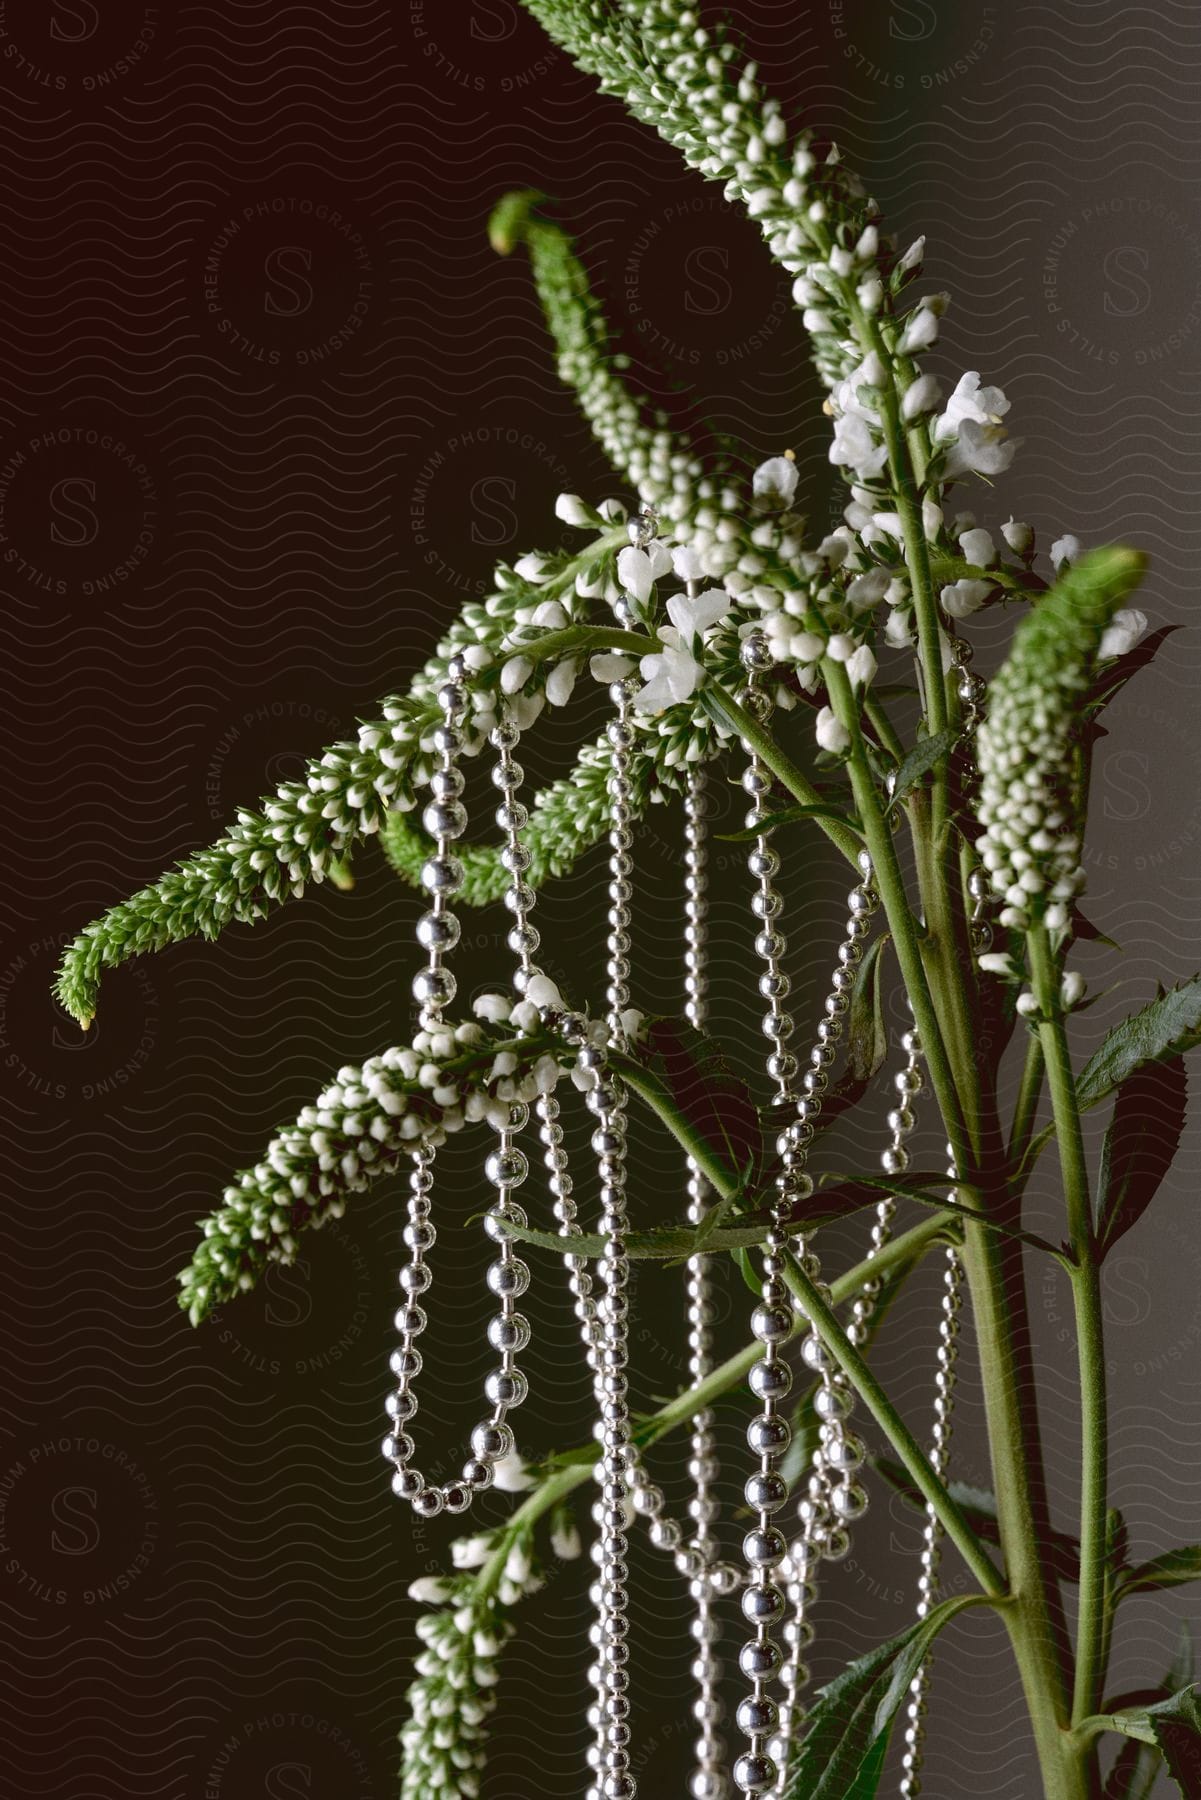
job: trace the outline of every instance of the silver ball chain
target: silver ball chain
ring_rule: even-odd
[[[951,1444],[963,1268],[956,1248],[947,1247],[943,1272],[935,1385],[934,1417],[929,1454],[930,1463],[940,1480],[945,1480]],[[928,1662],[924,1660],[910,1686],[899,1792],[903,1800],[916,1800],[922,1789],[921,1772],[924,1756],[924,1720],[927,1708]],[[916,1613],[919,1620],[927,1617],[936,1597],[944,1530],[934,1510],[927,1503],[923,1533]]]
[[[435,1486],[411,1465],[416,1448],[408,1429],[419,1411],[415,1383],[423,1362],[417,1343],[429,1323],[420,1299],[430,1288],[433,1276],[426,1259],[437,1238],[431,1217],[434,1147],[422,1147],[412,1158],[404,1240],[409,1257],[398,1276],[404,1299],[394,1321],[402,1342],[389,1361],[397,1385],[385,1403],[392,1427],[381,1448],[394,1469],[392,1488],[423,1518],[466,1512],[476,1495],[493,1485],[495,1463],[513,1452],[514,1439],[506,1414],[524,1401],[529,1387],[515,1360],[529,1341],[529,1324],[515,1309],[529,1282],[529,1267],[517,1257],[503,1221],[525,1221],[511,1195],[525,1179],[528,1164],[514,1140],[528,1118],[525,1105],[513,1105],[497,1129],[498,1141],[485,1163],[485,1174],[497,1192],[485,1218],[485,1229],[497,1244],[497,1255],[487,1271],[487,1284],[500,1305],[488,1326],[488,1339],[502,1360],[486,1377],[485,1394],[492,1411],[471,1432],[471,1454],[460,1479]],[[468,706],[466,662],[456,655],[448,665],[448,678],[437,696],[443,717],[433,736],[438,759],[430,780],[430,799],[422,819],[436,846],[421,875],[431,905],[418,922],[417,937],[429,960],[412,982],[422,1030],[434,1033],[442,1028],[444,1009],[455,997],[456,981],[444,959],[459,941],[460,925],[447,903],[462,886],[463,870],[453,848],[468,824],[459,759],[464,744],[461,722]]]
[[[788,1047],[795,1023],[783,1009],[791,985],[781,963],[787,946],[778,922],[784,902],[772,882],[780,863],[765,831],[759,831],[748,860],[757,884],[751,907],[761,926],[754,948],[764,966],[758,986],[769,1007],[760,1028],[771,1047],[765,1067],[776,1088],[776,1104],[795,1113],[777,1142],[782,1162],[762,1263],[764,1282],[750,1325],[764,1352],[749,1374],[749,1384],[763,1411],[748,1426],[748,1441],[760,1464],[744,1487],[747,1503],[758,1516],[742,1547],[751,1577],[743,1596],[743,1612],[756,1635],[743,1646],[739,1663],[753,1690],[738,1707],[737,1722],[750,1744],[734,1765],[734,1783],[744,1794],[767,1795],[783,1780],[797,1717],[795,1693],[807,1675],[799,1653],[812,1633],[804,1614],[814,1595],[811,1577],[822,1531],[833,1555],[839,1542],[825,1522],[835,1494],[858,1497],[863,1491],[822,1460],[798,1509],[803,1533],[791,1559],[791,1596],[777,1584],[788,1548],[774,1518],[789,1496],[779,1464],[790,1440],[790,1426],[780,1411],[793,1381],[780,1349],[792,1332],[793,1306],[784,1278],[788,1260],[788,1232],[796,1204],[814,1191],[805,1164],[854,983],[854,974],[877,902],[866,853],[861,858],[862,880],[848,898],[850,916],[832,987],[798,1095],[792,1091],[799,1065]],[[743,702],[757,718],[765,718],[770,703],[756,683],[774,659],[762,633],[751,633],[742,644],[742,660],[750,678]],[[772,775],[748,744],[749,761],[742,783],[752,802],[747,827],[761,826],[768,810]],[[830,1395],[827,1444],[841,1442],[850,1391],[824,1380],[820,1390]],[[810,1368],[826,1374],[827,1355],[815,1332],[806,1333],[801,1353]],[[794,1677],[783,1709],[769,1694],[769,1684],[781,1674]],[[820,1280],[820,1264],[802,1237],[795,1247],[812,1279]],[[792,1599],[787,1667],[775,1634]]]
[[[691,1508],[697,1532],[692,1549],[699,1563],[691,1585],[696,1656],[691,1669],[698,1688],[693,1711],[700,1732],[695,1746],[696,1766],[688,1786],[692,1800],[726,1800],[731,1790],[725,1770],[725,1741],[718,1730],[723,1714],[720,1691],[723,1667],[715,1649],[720,1629],[714,1614],[715,1595],[711,1575],[721,1550],[712,1528],[720,1507],[712,1488],[720,1473],[713,1411],[704,1408],[692,1417],[689,1471],[694,1484]],[[690,769],[685,799],[685,1018],[694,1028],[703,1029],[707,1019],[708,876],[707,779],[703,768]],[[687,1316],[689,1331],[689,1376],[694,1387],[706,1378],[712,1366],[712,1306],[710,1258],[702,1254],[689,1258],[686,1267]],[[688,1222],[699,1226],[714,1197],[694,1158],[688,1158]]]
[[[584,1097],[597,1122],[592,1137],[601,1183],[601,1230],[606,1245],[598,1264],[602,1293],[596,1308],[602,1331],[595,1377],[600,1447],[600,1498],[593,1511],[601,1538],[592,1635],[597,1654],[594,1678],[598,1698],[593,1712],[595,1739],[588,1757],[595,1776],[588,1800],[633,1800],[638,1788],[630,1763],[628,1644],[628,1533],[626,1507],[631,1431],[627,1380],[629,1262],[624,1242],[627,1228],[626,1090],[606,1073],[607,1050],[580,1044],[580,1063],[594,1078]],[[623,1015],[629,1004],[629,961],[632,888],[630,756],[634,734],[629,711],[637,684],[629,680],[615,683],[610,693],[618,713],[607,729],[613,755],[608,787],[610,802],[607,991],[609,1042],[615,1049],[627,1046]]]

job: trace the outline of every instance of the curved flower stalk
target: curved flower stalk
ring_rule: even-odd
[[[722,440],[707,457],[680,432],[670,430],[648,401],[634,394],[621,372],[621,360],[613,353],[604,316],[568,234],[536,210],[544,196],[527,189],[506,195],[495,208],[488,226],[492,245],[499,254],[508,255],[520,245],[526,248],[544,316],[558,352],[558,376],[576,395],[582,411],[615,472],[672,525],[680,528],[694,522],[700,509],[715,506],[721,511],[721,490],[742,475],[732,445]],[[743,514],[732,506],[721,514],[741,526]]]
[[[978,842],[980,856],[1001,907],[1001,924],[1022,931],[1039,922],[1060,941],[1070,933],[1073,904],[1085,882],[1082,854],[1086,801],[1081,791],[1079,706],[1095,676],[1098,662],[1128,645],[1142,615],[1126,614],[1122,604],[1143,576],[1147,558],[1132,550],[1117,548],[1094,552],[1068,571],[1019,626],[1006,661],[993,681],[987,716],[978,733],[979,793],[975,808],[983,830]]]
[[[552,1092],[576,1054],[542,1029],[536,1007],[491,993],[476,1000],[477,1019],[435,1033],[419,1032],[410,1046],[392,1048],[358,1066],[344,1066],[313,1103],[271,1140],[261,1162],[240,1173],[224,1193],[221,1209],[200,1223],[204,1236],[189,1266],[180,1275],[180,1303],[194,1324],[235,1295],[253,1288],[271,1262],[292,1263],[302,1234],[344,1214],[347,1195],[363,1191],[419,1148],[436,1146],[471,1122],[505,1119],[510,1102]]]
[[[524,879],[535,890],[569,872],[578,859],[603,839],[609,826],[608,784],[613,754],[606,738],[582,747],[571,773],[535,795],[523,841],[532,858]],[[467,905],[482,906],[500,899],[511,881],[497,845],[462,844],[459,854],[464,876],[460,897]],[[380,841],[395,871],[416,887],[433,841],[406,813],[394,812],[385,820]],[[639,817],[651,801],[666,797],[652,741],[651,750],[630,757],[631,815]]]
[[[285,782],[255,810],[243,808],[225,835],[89,925],[64,953],[55,990],[61,1003],[86,1028],[94,1014],[101,972],[131,958],[198,935],[213,939],[230,923],[255,923],[272,908],[332,874],[360,841],[378,832],[389,810],[409,811],[429,772],[430,735],[440,716],[435,699],[451,656],[463,651],[472,670],[473,711],[465,750],[478,755],[496,718],[500,646],[515,626],[531,622],[552,602],[559,618],[583,618],[610,593],[616,593],[614,556],[626,537],[624,526],[595,514],[595,535],[583,550],[535,555],[496,570],[494,592],[483,602],[469,602],[405,694],[384,699],[379,716],[361,725],[357,742],[338,742],[308,764],[304,780]],[[545,688],[511,697],[522,727],[532,724],[548,698]]]
[[[423,1648],[416,1659],[417,1676],[408,1689],[409,1716],[399,1734],[402,1756],[400,1800],[428,1800],[435,1794],[446,1800],[473,1800],[481,1793],[487,1720],[495,1708],[500,1653],[516,1628],[506,1614],[516,1603],[543,1585],[524,1538],[504,1544],[500,1578],[487,1584],[471,1573],[421,1578],[410,1586],[410,1596],[439,1608],[418,1618],[416,1629]],[[453,1546],[457,1566],[488,1557],[488,1538],[462,1540]]]

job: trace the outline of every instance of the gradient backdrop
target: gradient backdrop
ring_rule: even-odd
[[[401,683],[493,561],[560,538],[553,495],[613,491],[601,459],[557,381],[525,265],[489,253],[485,217],[505,188],[535,184],[557,197],[635,365],[663,396],[686,383],[757,458],[794,445],[819,527],[835,513],[817,390],[787,290],[750,227],[556,52],[510,0],[143,5],[143,0],[13,0],[0,8],[4,133],[0,564],[7,604],[4,730],[11,804],[0,972],[0,1073],[13,1176],[5,1217],[0,1489],[0,1608],[8,1644],[2,1792],[67,1800],[368,1800],[390,1795],[415,1615],[406,1582],[445,1563],[451,1525],[412,1528],[378,1461],[398,1236],[397,1183],[360,1202],[307,1260],[196,1333],[174,1306],[174,1277],[223,1184],[336,1068],[406,1036],[415,900],[366,848],[353,894],[322,890],[215,947],[195,943],[111,975],[86,1040],[48,997],[57,951],[86,921],[187,853]],[[1133,540],[1154,553],[1146,610],[1185,628],[1115,711],[1097,759],[1089,912],[1125,953],[1081,952],[1103,992],[1088,1037],[1201,963],[1201,760],[1195,584],[1201,444],[1201,14],[1182,2],[944,0],[767,1],[738,10],[779,91],[840,140],[904,237],[929,232],[928,274],[956,295],[934,366],[1002,382],[1025,444],[995,506],[980,489],[980,522],[1029,516],[1044,534]],[[1108,1270],[1117,1494],[1144,1555],[1201,1533],[1201,1268],[1195,1128],[1155,1212],[1124,1241]],[[585,1563],[554,1569],[505,1671],[486,1796],[514,1800],[581,1792]],[[1026,1800],[1037,1791],[1001,1629],[972,1618],[938,1654],[928,1794]],[[457,1144],[443,1215],[422,1460],[443,1472],[475,1413],[485,1356],[477,1237],[446,1222],[477,1209],[476,1149]],[[639,1763],[647,1796],[681,1793],[689,1739],[686,1626],[671,1570],[638,1551]],[[827,1586],[815,1674],[902,1626],[911,1609],[917,1519],[880,1494],[850,1561]],[[651,1009],[678,1005],[678,818],[655,816],[645,835],[640,989]],[[589,1410],[565,1309],[538,1298],[527,1442],[564,1445],[586,1432]],[[1063,1284],[1034,1268],[1029,1281],[1062,1523],[1073,1506],[1072,1334]],[[829,966],[846,878],[806,843],[788,845],[796,965],[815,1004]],[[752,1042],[739,853],[717,857],[715,1011],[737,1041]],[[676,1277],[638,1280],[638,1399],[676,1390],[685,1368]],[[596,859],[543,904],[552,968],[597,993]],[[915,1420],[929,1404],[935,1270],[893,1318],[880,1366]],[[1191,1602],[1184,1594],[1130,1603],[1115,1686],[1158,1678]],[[959,1473],[986,1480],[970,1343],[960,1392]],[[639,1205],[647,1218],[679,1209],[675,1165],[648,1147]],[[466,983],[500,975],[500,924],[470,921]],[[1050,1173],[1035,1191],[1036,1224],[1055,1227]],[[745,1295],[727,1287],[722,1329],[735,1341]],[[877,1154],[880,1134],[847,1132],[847,1153]],[[542,779],[554,757],[541,743],[521,758]]]

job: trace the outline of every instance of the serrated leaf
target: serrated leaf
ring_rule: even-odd
[[[1201,1545],[1187,1545],[1173,1549],[1129,1570],[1121,1579],[1117,1598],[1123,1598],[1132,1593],[1148,1591],[1182,1585],[1201,1579]]]
[[[1105,1785],[1103,1800],[1149,1800],[1162,1762],[1157,1748],[1134,1739],[1127,1739],[1120,1748]],[[1171,1665],[1158,1689],[1116,1702],[1116,1706],[1144,1705],[1159,1700],[1168,1699],[1186,1684],[1192,1685],[1195,1673],[1193,1648],[1190,1628],[1184,1623]]]
[[[733,1072],[720,1046],[704,1033],[677,1019],[657,1019],[647,1025],[632,1055],[665,1090],[673,1104],[711,1151],[734,1172],[750,1169],[753,1181],[761,1147],[758,1113],[747,1084]]]
[[[1201,1044],[1201,975],[1162,995],[1113,1029],[1077,1078],[1077,1098],[1082,1108],[1091,1108],[1116,1090],[1139,1066],[1177,1056]]]
[[[1105,1257],[1120,1238],[1135,1225],[1152,1202],[1178,1152],[1187,1110],[1188,1084],[1183,1056],[1174,1056],[1165,1061],[1145,1063],[1133,1071],[1118,1088],[1111,1122],[1105,1136],[1099,1174],[1096,1228],[1100,1256]]]
[[[960,1611],[980,1601],[978,1595],[963,1595],[944,1600],[923,1620],[917,1621],[893,1639],[852,1663],[818,1694],[809,1712],[808,1730],[797,1761],[789,1772],[784,1792],[787,1800],[872,1800],[876,1794],[894,1722],[935,1637]]]
[[[975,1533],[983,1541],[1000,1546],[1001,1538],[997,1501],[992,1491],[951,1480],[946,1486]],[[1061,1579],[1079,1581],[1079,1544],[1077,1539],[1065,1533],[1052,1531],[1045,1546],[1050,1564]],[[926,1500],[901,1464],[886,1456],[877,1456],[872,1459],[874,1469],[916,1510],[925,1512]]]
[[[920,739],[906,755],[896,771],[895,780],[889,803],[890,810],[901,805],[926,774],[945,757],[950,755],[961,734],[958,729],[950,729]]]
[[[1172,1778],[1185,1800],[1201,1800],[1201,1711],[1195,1686],[1190,1685],[1168,1698],[1142,1707],[1119,1710],[1107,1715],[1107,1728],[1157,1748]]]

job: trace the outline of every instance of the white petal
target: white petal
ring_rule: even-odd
[[[848,748],[851,740],[849,732],[837,719],[829,707],[824,707],[819,711],[815,724],[815,730],[818,744],[822,748],[832,752],[839,752]]]
[[[619,553],[617,561],[618,576],[625,590],[637,601],[644,602],[649,599],[653,583],[652,567],[649,556],[643,551],[633,546],[626,546]]]

